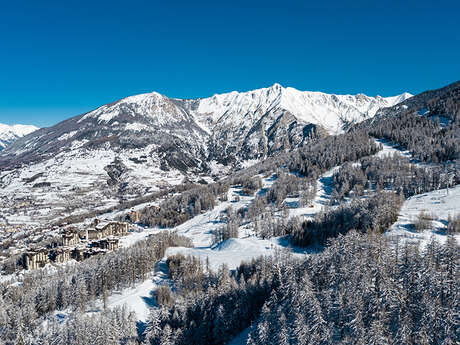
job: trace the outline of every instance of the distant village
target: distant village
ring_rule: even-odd
[[[59,232],[58,240],[53,243],[51,247],[28,248],[24,253],[22,260],[23,267],[28,270],[41,268],[50,263],[64,263],[73,259],[77,261],[82,261],[92,256],[112,251],[117,250],[119,246],[120,237],[127,235],[129,231],[129,223],[116,221],[103,222],[96,218],[92,224],[82,230],[71,225],[62,224],[56,228]],[[127,218],[134,223],[138,222],[140,217],[139,212],[133,210]]]

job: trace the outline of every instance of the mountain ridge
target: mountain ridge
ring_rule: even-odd
[[[407,93],[391,97],[370,97],[363,94],[351,95],[338,95],[307,91],[301,91],[275,83],[269,87],[243,92],[232,91],[228,93],[216,94],[208,98],[188,99],[169,98],[157,92],[147,93],[129,96],[43,129],[32,136],[18,140],[9,146],[0,156],[0,161],[6,166],[39,161],[63,151],[109,145],[114,149],[147,147],[152,144],[156,147],[155,151],[166,162],[161,166],[185,170],[192,168],[206,169],[206,162],[216,161],[225,165],[234,162],[263,158],[281,150],[288,150],[302,145],[312,135],[336,134],[344,131],[351,125],[373,116],[380,108],[391,106],[412,96]]]
[[[233,92],[195,100],[183,100],[165,97],[157,92],[131,96],[102,106],[92,111],[65,120],[51,127],[43,128],[16,140],[0,153],[0,197],[29,200],[33,203],[42,205],[42,213],[36,218],[48,222],[63,211],[52,207],[55,203],[67,205],[71,199],[73,207],[93,209],[113,206],[186,183],[209,183],[226,176],[233,171],[249,166],[266,158],[307,145],[316,138],[345,131],[352,124],[373,116],[379,108],[389,106],[406,95],[388,99],[362,95],[352,96],[304,92],[276,84],[271,87],[243,93]]]
[[[300,91],[276,86],[245,93],[234,92],[200,100],[186,100],[174,99],[155,93],[131,96],[98,108],[93,111],[66,120],[52,127],[44,128],[15,142],[0,155],[0,198],[19,203],[26,199],[34,210],[31,221],[43,223],[74,214],[74,209],[92,213],[102,208],[107,209],[144,199],[145,195],[153,195],[192,184],[207,184],[224,179],[240,171],[248,171],[266,163],[264,158],[271,158],[266,162],[276,162],[300,152],[306,152],[317,143],[328,143],[322,149],[334,156],[335,149],[329,145],[335,142],[335,136],[322,141],[321,137],[331,134],[318,120],[333,118],[353,137],[353,120],[372,119],[374,115],[396,109],[398,105],[388,108],[382,107],[406,98],[407,93],[385,100],[364,95],[331,95]],[[298,111],[302,102],[312,105],[311,109]]]
[[[31,125],[16,124],[14,125],[8,125],[0,123],[0,151],[19,138],[29,134],[39,129],[38,127]]]

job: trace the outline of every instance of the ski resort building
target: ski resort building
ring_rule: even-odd
[[[71,260],[72,259],[71,250],[70,248],[57,248],[50,253],[51,260],[56,263],[64,263]]]
[[[97,241],[95,241],[90,244],[91,248],[96,248],[105,249],[111,251],[118,249],[119,243],[119,239],[117,238],[111,237],[109,238],[104,239]]]
[[[49,255],[49,251],[45,248],[39,248],[41,249],[29,250],[24,254],[24,268],[29,269],[37,269],[41,267],[43,267],[48,263],[50,262]]]
[[[96,255],[107,253],[109,250],[96,247],[76,247],[72,253],[73,258],[78,261],[82,261]]]
[[[72,254],[72,258],[73,258],[78,261],[82,261],[85,259],[85,255],[86,247],[77,247],[73,249]]]
[[[140,220],[140,212],[138,211],[134,211],[134,210],[130,212],[129,216],[129,220],[134,223],[138,223]]]
[[[112,251],[117,250],[119,246],[119,237],[123,236],[128,234],[129,227],[128,223],[118,222],[101,222],[97,220],[93,223],[93,227],[82,231],[74,227],[70,227],[62,223],[60,233],[61,239],[54,244],[54,248],[44,248],[27,250],[23,255],[23,265],[25,269],[35,269],[43,267],[48,263],[63,263],[73,259],[81,261],[95,255]]]
[[[125,236],[128,232],[128,224],[121,222],[104,222],[102,223],[98,221],[95,224],[94,228],[87,229],[87,233],[86,238],[88,241],[95,240],[99,240],[111,236]]]
[[[62,243],[63,246],[73,246],[79,243],[80,242],[80,238],[78,232],[75,228],[69,228],[67,229],[66,229],[61,233]]]

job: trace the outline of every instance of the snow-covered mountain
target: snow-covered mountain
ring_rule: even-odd
[[[346,124],[374,116],[378,109],[395,105],[412,96],[406,93],[393,97],[383,98],[379,96],[375,97],[369,97],[363,94],[351,95],[337,95],[318,92],[301,91],[289,87],[285,88],[277,83],[270,87],[242,93],[234,92],[212,96],[212,97],[198,100],[198,106],[191,111],[200,116],[201,120],[209,123],[213,126],[223,122],[228,125],[242,123],[250,123],[255,117],[255,122],[269,113],[280,111],[288,112],[304,123],[310,123],[322,126],[331,133],[342,132]]]
[[[38,128],[32,125],[23,125],[19,124],[13,125],[0,124],[0,150],[4,149],[8,145],[19,138],[31,133],[37,130]]]
[[[55,126],[38,131],[32,136],[19,140],[4,153],[0,160],[6,163],[4,159],[14,159],[15,163],[41,160],[60,152],[83,148],[109,146],[114,150],[149,147],[149,154],[155,152],[161,159],[163,168],[185,170],[192,168],[206,168],[206,162],[214,161],[225,164],[231,162],[262,158],[281,150],[286,150],[300,146],[313,134],[335,134],[343,131],[352,124],[371,118],[380,108],[392,106],[410,97],[409,93],[387,98],[362,95],[335,95],[318,92],[305,92],[275,84],[270,87],[247,92],[232,92],[201,99],[190,100],[172,99],[155,92],[128,97],[90,112],[59,123]]]
[[[31,134],[16,140],[0,153],[0,199],[9,200],[7,204],[15,205],[15,200],[33,199],[35,220],[41,217],[52,219],[69,212],[69,205],[81,210],[116,205],[121,199],[132,199],[181,182],[185,179],[195,181],[209,180],[213,177],[221,177],[237,166],[246,165],[282,151],[305,145],[314,134],[320,136],[342,132],[352,124],[373,117],[378,109],[395,105],[411,96],[406,93],[393,97],[370,97],[362,94],[354,95],[334,95],[317,92],[305,92],[275,84],[270,87],[247,92],[232,92],[201,99],[186,100],[170,98],[155,92],[128,97],[100,107],[93,111],[71,118],[51,127],[40,129]],[[41,208],[37,212],[37,203]]]
[[[370,97],[363,94],[353,95],[335,95],[318,92],[300,91],[290,87],[284,88],[278,83],[270,87],[242,93],[234,92],[212,96],[208,98],[189,101],[181,101],[183,105],[210,134],[212,141],[226,148],[224,154],[234,151],[235,155],[244,159],[262,157],[283,149],[289,149],[302,145],[312,132],[322,130],[330,134],[336,134],[342,132],[352,124],[373,117],[380,108],[392,106],[412,96],[406,93],[393,97]]]

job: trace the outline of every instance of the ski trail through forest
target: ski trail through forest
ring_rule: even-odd
[[[195,248],[173,247],[168,249],[165,256],[158,264],[161,269],[157,269],[152,277],[133,288],[114,293],[108,297],[107,308],[113,308],[126,304],[135,311],[139,321],[143,322],[147,320],[151,308],[156,306],[153,292],[158,286],[169,283],[166,260],[167,256],[176,254],[191,255],[198,257],[204,261],[208,260],[212,269],[216,269],[223,264],[227,264],[230,269],[235,269],[244,260],[250,260],[261,255],[271,255],[275,250],[280,250],[288,245],[287,241],[276,238],[265,240],[256,237],[251,228],[254,224],[243,224],[239,229],[239,238],[230,239],[216,246],[212,246],[213,231],[220,227],[225,225],[224,213],[230,207],[235,211],[241,208],[246,208],[254,202],[255,196],[264,196],[276,180],[276,175],[272,174],[262,178],[262,187],[252,196],[244,195],[241,186],[231,186],[227,195],[227,201],[222,201],[211,210],[196,216],[184,223],[170,230],[191,238]],[[334,189],[333,176],[341,166],[336,166],[323,174],[318,178],[316,195],[311,204],[304,207],[298,207],[299,203],[298,198],[287,198],[286,202],[297,207],[289,208],[289,217],[296,216],[308,217],[312,218],[325,207],[329,205],[331,196]],[[375,155],[381,157],[397,152],[407,156],[408,152],[402,152],[386,141],[376,139],[376,143],[382,143],[383,149]],[[145,234],[154,233],[159,229],[145,229]],[[142,233],[135,236],[137,241],[143,237]],[[103,302],[97,301],[96,306],[101,307]],[[127,241],[128,246],[131,241]]]

